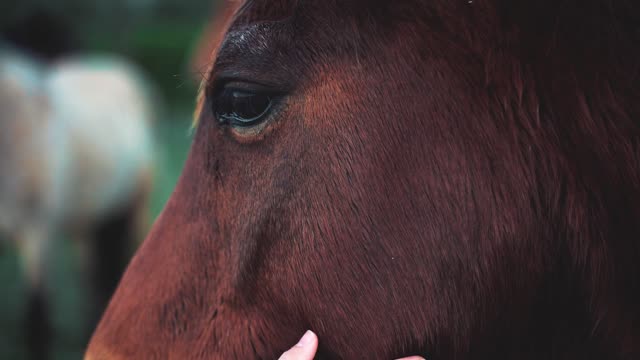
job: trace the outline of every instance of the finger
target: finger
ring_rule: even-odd
[[[316,335],[311,331],[307,331],[304,335],[299,341],[296,345],[282,355],[278,360],[313,360],[315,354],[317,350],[318,344],[318,339]]]

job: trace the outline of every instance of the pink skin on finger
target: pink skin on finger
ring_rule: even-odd
[[[318,347],[318,339],[316,335],[311,331],[307,331],[297,344],[282,355],[278,360],[313,360]]]
[[[318,339],[316,335],[311,331],[307,331],[303,336],[298,342],[298,343],[286,352],[282,354],[279,360],[313,360],[318,347]],[[422,357],[417,356],[407,357],[408,358],[396,359],[399,360],[426,360]]]

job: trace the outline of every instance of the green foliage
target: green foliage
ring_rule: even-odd
[[[104,32],[99,29],[89,32],[84,40],[92,51],[102,51],[115,52],[126,56],[140,66],[158,87],[164,99],[171,104],[192,105],[197,91],[197,85],[194,81],[188,65],[193,46],[201,32],[202,25],[196,22],[174,21],[156,21],[139,23],[118,32]]]

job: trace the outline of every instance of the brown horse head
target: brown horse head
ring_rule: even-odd
[[[208,77],[191,153],[172,198],[129,267],[92,340],[87,358],[274,359],[308,328],[318,332],[322,359],[383,359],[419,353],[437,359],[640,359],[640,240],[640,31],[640,3],[635,1],[413,0],[402,1],[252,0],[240,6]]]

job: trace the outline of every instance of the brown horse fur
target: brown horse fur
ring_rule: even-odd
[[[131,263],[90,344],[87,359],[274,359],[310,327],[320,337],[319,359],[385,359],[418,353],[433,359],[640,359],[640,2],[628,0],[463,0],[402,1],[254,0],[241,7],[213,66],[190,156],[176,190],[153,230]],[[285,95],[261,132],[247,133],[217,122],[210,107],[220,87],[230,80],[263,84]]]

